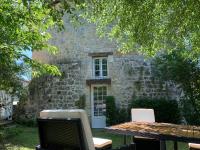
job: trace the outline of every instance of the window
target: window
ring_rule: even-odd
[[[105,86],[101,86],[97,87],[94,87],[93,95],[94,105],[94,116],[100,116],[104,115],[105,105],[105,99],[107,95],[107,87]]]
[[[103,58],[105,57],[101,58],[94,58],[94,74],[95,78],[103,78],[108,76],[107,65],[107,58]]]

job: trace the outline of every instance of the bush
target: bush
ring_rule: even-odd
[[[162,81],[169,81],[175,83],[175,84],[180,86],[179,89],[181,89],[184,94],[180,101],[182,104],[182,113],[185,118],[187,123],[195,125],[200,125],[200,118],[199,120],[200,112],[200,95],[199,97],[200,89],[200,84],[199,80],[200,78],[199,55],[197,60],[191,57],[190,52],[188,49],[181,48],[181,49],[177,48],[179,49],[175,49],[169,53],[161,53],[154,58],[152,62],[152,73],[153,73],[155,77]],[[185,57],[188,56],[190,57]]]
[[[86,103],[86,96],[85,95],[81,95],[79,98],[79,100],[75,102],[75,105],[80,109],[85,109]]]
[[[130,117],[129,112],[127,109],[123,108],[119,108],[117,109],[117,113],[116,122],[117,124],[126,122],[130,121]]]
[[[156,122],[177,123],[175,124],[177,124],[181,122],[181,117],[180,112],[177,101],[175,100],[157,99],[139,99],[135,100],[132,100],[132,101],[129,108],[129,112],[131,112],[131,108],[153,108],[155,112],[155,116]]]
[[[107,126],[116,124],[124,122],[130,121],[130,118],[128,114],[129,114],[127,110],[128,109],[122,108],[117,108],[115,102],[115,98],[112,96],[107,96],[106,101],[106,122]]]
[[[183,99],[183,98],[180,100],[181,104],[182,108],[181,106],[182,111],[181,111],[183,115],[183,118],[184,116],[186,122],[188,123],[186,124],[193,125],[200,125],[200,119],[198,111],[195,111],[193,106],[192,105],[190,100],[186,98]]]
[[[115,98],[112,96],[107,96],[106,99],[106,123],[107,125],[111,125],[116,124],[117,116],[117,110],[115,102]]]

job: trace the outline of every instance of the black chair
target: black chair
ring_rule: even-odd
[[[36,150],[86,150],[85,143],[83,137],[83,135],[81,121],[80,119],[69,119],[71,120],[65,119],[37,119],[39,132],[40,145],[36,146]]]
[[[111,149],[112,147],[112,140],[103,138],[97,138],[92,136],[92,134],[90,126],[88,119],[88,117],[85,110],[79,109],[68,109],[64,110],[44,110],[40,112],[40,118],[47,119],[47,118],[56,119],[67,119],[65,118],[74,119],[80,119],[81,121],[81,126],[83,133],[81,134],[83,134],[86,150],[104,150]]]
[[[92,150],[87,148],[86,147],[85,142],[83,136],[83,131],[81,121],[80,119],[44,119],[38,118],[37,120],[39,132],[40,145],[36,146],[36,150]],[[136,144],[133,143],[129,144],[123,145],[114,149],[111,149],[111,147],[107,147],[109,148],[106,150],[135,150],[135,145]],[[105,148],[101,149],[105,150]]]

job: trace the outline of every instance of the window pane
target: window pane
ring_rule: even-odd
[[[102,69],[105,70],[107,70],[107,65],[102,65]]]
[[[102,87],[105,92],[107,90],[106,86],[104,86]]]
[[[106,96],[107,94],[106,88],[104,91],[103,89],[103,95]]]
[[[95,71],[97,70],[101,70],[100,69],[99,65],[95,65]]]
[[[102,59],[102,76],[107,76],[107,59]]]
[[[100,76],[100,71],[95,71],[95,76],[98,76],[96,77]]]
[[[99,59],[95,59],[95,63],[94,61],[95,65],[94,63],[95,67],[94,69],[96,70],[94,70],[95,74],[95,76],[99,77],[100,75],[100,60]]]
[[[103,70],[102,74],[103,76],[107,76],[107,70]]]
[[[99,64],[99,59],[95,59],[95,64]]]
[[[99,90],[101,94],[103,90],[103,89],[102,85],[100,88],[99,86]]]
[[[97,112],[94,112],[94,116],[99,116]]]
[[[98,101],[99,103],[101,99],[102,101],[102,95],[99,95],[98,97]]]
[[[102,60],[102,64],[105,65],[106,64],[107,66],[107,59],[105,58],[103,59]]]

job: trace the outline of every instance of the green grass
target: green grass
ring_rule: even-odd
[[[21,126],[17,125],[17,126],[12,128],[9,132],[13,133],[11,134],[13,135],[5,140],[4,141],[5,145],[5,149],[10,150],[35,150],[35,146],[39,143],[38,137],[38,133],[37,128]],[[92,132],[93,132],[93,136],[97,137],[108,138],[113,140],[113,147],[115,147],[119,146],[123,144],[123,136],[109,133],[102,129],[93,129]],[[187,145],[186,143],[179,143],[179,150],[188,150]],[[173,150],[173,143],[169,141],[168,143],[167,141],[167,150]],[[127,141],[130,141],[131,137],[130,139],[129,137]]]
[[[38,133],[37,128],[29,127],[20,126],[16,125],[18,126],[12,128],[13,131],[17,131],[16,135],[12,136],[13,137],[8,138],[4,141],[6,149],[11,150],[35,150],[36,143],[37,145],[39,141],[38,138]]]

